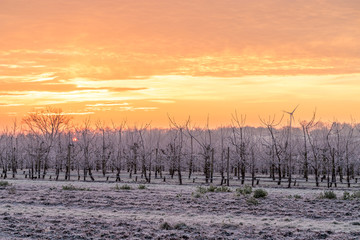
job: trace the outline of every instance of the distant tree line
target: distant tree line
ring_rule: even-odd
[[[152,129],[150,124],[132,127],[125,122],[108,126],[101,122],[92,123],[88,118],[78,126],[72,126],[70,117],[59,109],[48,107],[42,110],[28,114],[19,126],[16,122],[0,134],[0,164],[2,178],[15,178],[20,170],[30,179],[44,179],[52,169],[54,179],[59,180],[63,173],[65,180],[71,180],[71,172],[76,172],[76,180],[95,180],[94,171],[99,172],[105,177],[111,175],[116,177],[116,181],[121,181],[121,173],[127,173],[130,178],[140,174],[149,184],[153,178],[163,178],[164,173],[169,174],[171,178],[177,177],[180,185],[184,178],[192,178],[193,174],[201,172],[206,183],[213,183],[216,176],[220,176],[220,184],[229,185],[230,177],[244,184],[246,178],[250,178],[253,186],[259,176],[268,176],[279,185],[286,182],[289,188],[300,178],[306,181],[313,180],[316,186],[325,181],[328,187],[336,187],[339,182],[345,183],[350,187],[360,174],[360,150],[359,145],[360,133],[358,124],[333,122],[327,123],[316,121],[316,114],[308,121],[299,122],[300,127],[279,127],[284,118],[260,119],[263,126],[258,128],[246,126],[246,117],[233,114],[231,126],[210,129],[208,123],[204,128],[194,127],[190,119],[182,123],[177,122],[169,116],[169,129]]]

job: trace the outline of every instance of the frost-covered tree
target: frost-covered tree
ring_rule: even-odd
[[[33,135],[34,139],[38,144],[38,158],[39,156],[37,167],[38,176],[40,179],[41,167],[43,171],[42,178],[45,178],[46,172],[49,167],[49,163],[48,162],[51,150],[57,137],[67,126],[71,119],[68,115],[65,115],[61,109],[48,106],[46,108],[33,112],[29,113],[22,119],[26,126],[26,130]]]

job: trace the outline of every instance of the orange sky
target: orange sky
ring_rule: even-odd
[[[20,120],[26,112],[47,105],[59,106],[80,121],[85,116],[106,121],[127,119],[128,123],[142,123],[152,121],[152,126],[168,126],[167,113],[180,122],[189,116],[200,125],[204,123],[209,113],[211,126],[228,125],[234,110],[247,116],[248,124],[259,125],[258,116],[281,115],[283,110],[290,110],[300,103],[296,119],[309,119],[315,107],[323,120],[349,121],[351,116],[360,120],[360,0],[269,0],[259,1],[237,0],[196,0],[192,1],[174,0],[119,0],[70,0],[0,0],[0,124],[7,124],[15,117]]]

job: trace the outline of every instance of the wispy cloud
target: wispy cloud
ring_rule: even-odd
[[[69,112],[53,113],[39,113],[42,115],[52,116],[53,115],[70,115],[68,116],[75,115],[91,115],[95,114],[94,112],[90,112],[86,111],[87,112]]]
[[[106,106],[104,107],[113,106],[126,106],[130,104],[128,103],[98,103],[96,104],[88,104],[85,106],[90,107],[102,107]]]
[[[168,104],[175,103],[175,101],[174,100],[160,99],[152,99],[154,100],[149,100],[149,102],[153,102],[158,103]]]
[[[1,31],[0,46],[0,102],[10,107],[33,107],[49,104],[74,107],[70,112],[83,111],[112,114],[120,111],[132,113],[147,111],[148,116],[157,117],[158,112],[176,109],[179,113],[186,114],[187,110],[198,108],[194,113],[216,110],[220,112],[227,108],[231,110],[240,105],[246,110],[269,103],[279,106],[290,101],[303,101],[310,105],[316,105],[336,100],[342,103],[358,103],[360,68],[360,1],[352,0],[344,1],[328,0],[299,1],[277,0],[252,1],[244,0],[205,1],[200,0],[188,1],[175,0],[163,1],[109,1],[93,0],[86,3],[80,0],[64,1],[37,0],[32,2],[30,8],[26,0],[2,0],[0,10],[0,27]]]
[[[25,104],[12,104],[0,103],[0,107],[13,107],[22,106]]]

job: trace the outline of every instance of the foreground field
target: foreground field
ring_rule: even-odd
[[[235,188],[231,188],[232,192],[215,192],[199,193],[197,186],[185,186],[157,184],[146,185],[145,189],[139,189],[139,184],[126,184],[132,189],[123,189],[124,183],[72,182],[70,186],[68,182],[43,181],[9,180],[10,186],[0,187],[0,239],[360,239],[360,200],[333,200],[317,198],[323,190],[266,188],[268,194],[267,198],[257,200],[257,205],[244,195],[237,196]],[[335,191],[338,197],[342,196],[343,191]]]

